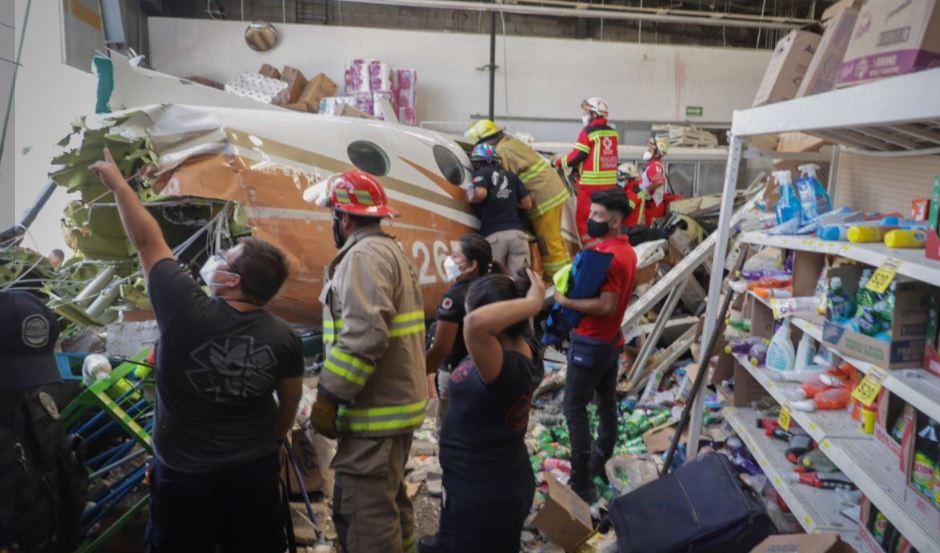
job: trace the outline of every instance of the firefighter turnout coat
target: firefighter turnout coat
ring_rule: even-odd
[[[428,395],[424,365],[424,349],[425,331],[423,305],[417,275],[395,240],[377,226],[360,228],[349,237],[337,256],[327,267],[322,297],[325,359],[319,382],[319,387],[339,401],[336,424],[340,436],[377,437],[408,433],[419,427],[423,421]]]

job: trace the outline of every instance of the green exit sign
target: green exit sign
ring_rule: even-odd
[[[703,107],[701,106],[686,106],[685,111],[685,115],[688,117],[702,117],[704,112]]]

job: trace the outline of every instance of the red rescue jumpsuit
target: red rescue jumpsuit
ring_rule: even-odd
[[[578,192],[576,214],[576,222],[583,246],[588,247],[596,240],[587,235],[587,222],[590,212],[590,196],[595,192],[617,187],[618,145],[618,133],[608,125],[608,120],[602,117],[593,120],[581,131],[574,148],[568,155],[562,158],[560,164],[562,168],[575,167],[579,168],[579,176],[576,184]]]

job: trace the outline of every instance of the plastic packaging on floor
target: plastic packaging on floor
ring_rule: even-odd
[[[625,494],[642,485],[658,478],[659,474],[659,465],[647,455],[627,455],[613,457],[605,464],[605,472],[611,485],[615,488],[620,495]]]

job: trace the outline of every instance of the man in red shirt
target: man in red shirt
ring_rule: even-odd
[[[564,406],[571,443],[572,489],[589,504],[595,502],[598,494],[592,480],[596,476],[606,481],[604,466],[613,453],[617,435],[616,386],[619,356],[624,343],[621,324],[634,287],[637,259],[627,237],[621,233],[624,219],[630,215],[631,210],[627,197],[619,188],[596,192],[592,195],[587,230],[588,234],[600,242],[592,250],[614,255],[598,296],[586,299],[570,299],[556,292],[554,300],[562,306],[585,315],[570,337]],[[597,413],[599,420],[598,438],[593,447],[586,408],[597,392]]]

